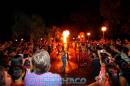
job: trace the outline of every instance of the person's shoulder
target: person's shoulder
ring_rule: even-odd
[[[49,73],[50,77],[57,78],[57,79],[61,79],[61,75],[56,73],[53,73],[49,72],[48,75]]]
[[[24,86],[24,84],[23,83],[19,84],[12,83],[11,86]]]
[[[62,58],[66,58],[65,54],[64,56],[63,54]]]
[[[126,78],[124,76],[120,76],[119,78],[121,86],[126,86],[127,82]]]
[[[55,72],[54,76],[61,78],[60,74],[56,74]]]
[[[49,74],[55,76],[59,76],[60,78],[60,74],[56,73],[48,72]]]

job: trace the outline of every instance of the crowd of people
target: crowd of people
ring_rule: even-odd
[[[126,40],[122,41],[118,39],[114,43],[113,41],[105,43],[106,44],[99,44],[101,43],[97,44],[98,43],[89,45],[89,50],[92,56],[92,60],[93,70],[92,75],[93,73],[93,78],[95,78],[95,82],[89,85],[90,86],[130,86],[130,77],[129,79],[130,73],[130,43]]]
[[[0,70],[0,80],[1,78],[0,86],[61,86],[62,82],[61,76],[58,74],[56,74],[49,72],[50,66],[51,68],[50,56],[47,50],[43,49],[46,47],[35,44],[31,43],[33,42],[28,42],[22,41],[18,43],[19,42],[15,42],[9,41],[10,42],[5,42],[2,44],[1,42],[0,51]]]
[[[53,52],[53,46],[41,45],[43,43],[25,42],[26,41],[17,42],[7,41],[9,42],[0,43],[0,86],[62,86],[62,77],[58,74],[53,73],[49,71],[49,70],[51,66],[51,52]],[[89,56],[92,62],[92,69],[93,69],[92,73],[92,77],[95,78],[95,82],[89,85],[90,86],[129,86],[130,84],[130,77],[129,79],[130,73],[130,43],[128,40],[122,41],[118,39],[119,40],[113,41],[107,41],[103,43],[98,41],[96,42],[87,42],[87,46],[86,47],[87,51],[85,51]],[[61,59],[63,60],[63,71],[65,70],[66,64],[66,60],[65,53],[61,51],[62,55],[63,55]]]

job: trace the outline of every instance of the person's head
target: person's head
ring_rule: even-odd
[[[25,68],[30,68],[31,66],[29,59],[25,59],[24,64],[23,64]]]
[[[23,65],[23,57],[21,55],[17,55],[13,57],[12,56],[11,62],[11,66]]]
[[[122,50],[122,52],[126,54],[127,55],[128,55],[129,49],[127,47],[123,47]]]
[[[11,68],[12,72],[11,77],[12,75],[12,78],[14,81],[19,79],[22,80],[25,72],[25,69],[21,66],[15,66]]]
[[[61,53],[62,55],[62,56],[66,54],[64,50],[63,49]]]
[[[121,40],[119,39],[117,39],[116,42],[117,45],[121,45]]]
[[[119,69],[117,65],[115,64],[107,64],[106,67],[106,71],[109,77],[109,81],[111,85],[112,86],[120,86],[119,75]]]
[[[23,57],[21,55],[17,55],[13,57],[12,57],[10,66],[9,71],[8,71],[14,81],[15,80],[18,79],[16,78],[20,76],[22,69],[19,68],[23,66]]]
[[[43,50],[39,50],[37,51],[33,54],[32,61],[33,71],[37,74],[41,74],[46,72],[49,71],[50,65],[50,57],[48,52],[42,49]]]
[[[127,40],[129,39],[125,39],[124,42],[125,45],[127,45],[129,41]]]
[[[92,58],[94,59],[98,58],[97,51],[93,51],[92,54]]]
[[[130,58],[130,45],[128,48],[128,52],[127,53]]]
[[[0,86],[10,86],[12,81],[12,80],[6,69],[1,66],[0,67]]]
[[[12,57],[16,55],[16,47],[12,47],[8,49],[9,55],[10,56]]]

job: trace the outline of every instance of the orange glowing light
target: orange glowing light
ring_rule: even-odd
[[[79,40],[80,39],[80,35],[78,35]]]
[[[82,38],[84,38],[84,32],[80,32],[81,39]]]
[[[81,35],[82,39],[84,36],[85,35]]]
[[[63,31],[63,42],[66,43],[67,43],[67,37],[69,36],[70,32],[68,30],[64,30],[66,31]]]

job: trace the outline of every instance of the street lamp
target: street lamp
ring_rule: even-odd
[[[89,31],[87,34],[88,38],[88,42],[89,41],[89,37],[91,34]]]
[[[106,32],[107,28],[106,26],[103,26],[101,29],[103,33],[103,40],[105,38],[104,36],[105,34],[105,30]]]

